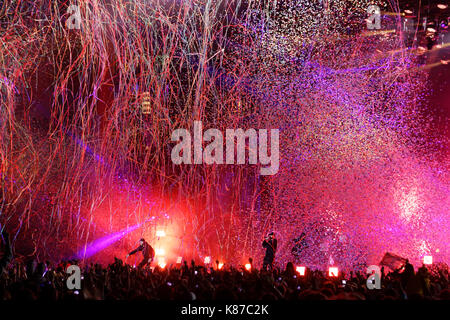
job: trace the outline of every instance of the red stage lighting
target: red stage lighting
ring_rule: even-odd
[[[306,267],[302,266],[298,266],[297,265],[296,270],[299,274],[300,276],[304,276],[305,275]]]
[[[434,262],[433,261],[432,256],[424,256],[423,260],[423,264],[430,265]]]
[[[161,248],[160,249],[156,249],[155,254],[157,256],[164,256],[165,254],[165,250]]]
[[[332,277],[337,277],[338,275],[338,268],[336,267],[329,267],[329,276]]]
[[[251,265],[252,264],[248,263],[246,264],[245,265],[245,269],[249,271],[251,270]]]
[[[166,266],[166,262],[164,258],[159,258],[158,260],[158,264],[160,268],[165,268]]]
[[[166,235],[166,234],[164,230],[157,230],[156,232],[156,236],[159,238],[167,236]]]
[[[208,255],[206,258],[205,256],[204,262],[205,264],[209,264],[211,261],[211,259]]]

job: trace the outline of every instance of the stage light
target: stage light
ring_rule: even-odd
[[[436,31],[437,30],[431,27],[428,27],[427,30],[429,32],[435,33]]]
[[[438,8],[443,10],[447,9],[448,5],[446,4],[437,4],[437,6]]]
[[[151,112],[150,94],[149,92],[145,92],[142,94],[142,98],[141,109],[143,114],[150,114]]]
[[[165,231],[163,230],[158,230],[157,232],[156,230],[156,235],[159,239],[161,237],[165,237],[166,235]]]
[[[408,9],[407,9],[403,11],[407,14],[413,14],[413,11]]]
[[[159,260],[158,258],[158,266],[162,268],[165,268],[166,266],[166,262],[164,258],[160,258]]]
[[[338,275],[338,268],[336,267],[329,267],[329,276],[332,277],[337,277]]]
[[[209,264],[211,261],[211,259],[208,255],[206,258],[205,256],[204,262],[205,264]]]
[[[430,265],[433,263],[432,256],[424,256],[423,260],[423,264]]]
[[[122,238],[127,234],[141,227],[143,223],[141,223],[134,226],[127,228],[123,230],[106,236],[96,240],[87,245],[86,247],[78,252],[77,257],[81,259],[87,258],[92,256],[98,252],[110,246]]]
[[[183,263],[182,262],[182,258],[180,255],[177,259],[176,263],[179,264]]]
[[[307,269],[303,266],[298,266],[297,265],[296,270],[299,274],[300,276],[304,276],[305,274],[305,270]]]
[[[224,264],[223,263],[219,263],[218,265],[218,269],[221,270],[222,269]]]
[[[245,265],[245,269],[249,271],[251,270],[251,265],[252,264],[248,263],[246,264]]]
[[[155,254],[157,256],[164,256],[165,254],[165,250],[161,248],[160,249],[156,249]]]

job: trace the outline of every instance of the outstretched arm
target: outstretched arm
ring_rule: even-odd
[[[139,246],[139,247],[132,251],[127,255],[127,257],[136,253],[139,251],[141,251],[143,249],[142,246]]]

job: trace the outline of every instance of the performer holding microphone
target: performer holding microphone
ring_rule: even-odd
[[[148,264],[149,265],[150,265],[154,258],[155,254],[155,252],[151,245],[146,242],[144,238],[141,238],[139,242],[140,243],[139,247],[127,254],[126,258],[138,252],[138,251],[142,251],[143,256],[143,260],[141,262],[138,266],[138,268],[142,268]]]
[[[263,270],[265,270],[266,271],[268,266],[270,267],[270,271],[274,270],[273,269],[273,262],[275,257],[275,253],[277,248],[277,240],[274,236],[274,232],[270,232],[264,240],[262,244],[263,248],[267,249],[266,250],[265,256],[263,262]]]

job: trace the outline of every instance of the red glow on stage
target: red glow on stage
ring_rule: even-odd
[[[165,256],[165,250],[161,248],[155,250],[155,255],[158,256]]]
[[[156,232],[156,237],[161,238],[161,237],[165,237],[166,235],[165,231],[163,230],[159,230],[157,231]]]
[[[159,258],[158,261],[158,266],[162,268],[165,268],[167,264],[165,259],[163,258]]]
[[[251,26],[246,12],[230,11],[222,17],[233,17],[233,23],[210,23],[205,31],[203,24],[184,22],[203,20],[202,11],[176,0],[170,9],[154,1],[134,1],[137,9],[122,15],[121,1],[113,1],[106,7],[100,3],[92,8],[93,17],[103,17],[112,23],[119,15],[121,28],[111,28],[109,23],[68,33],[59,26],[48,33],[32,31],[43,30],[44,20],[27,29],[42,51],[13,37],[3,43],[0,71],[0,155],[0,187],[2,194],[0,225],[14,235],[12,243],[16,254],[25,257],[32,253],[42,260],[60,261],[75,256],[83,263],[110,263],[137,248],[141,237],[155,249],[155,265],[188,262],[223,267],[216,257],[230,266],[244,266],[247,271],[260,266],[265,253],[259,240],[270,231],[277,232],[276,266],[282,268],[291,261],[300,275],[308,269],[329,270],[329,276],[338,276],[338,267],[343,273],[354,266],[377,264],[386,252],[393,252],[416,265],[449,262],[448,236],[450,232],[447,121],[450,101],[448,39],[437,40],[429,56],[423,40],[414,41],[418,51],[396,39],[398,33],[383,25],[383,36],[353,33],[351,37],[329,42],[329,35],[315,30],[348,30],[341,17],[320,20],[320,26],[305,21],[316,21],[315,12],[308,13],[302,24],[280,28]],[[218,166],[207,164],[202,135],[208,128],[221,131],[239,127],[251,130],[281,129],[279,172],[263,177],[250,161],[250,143],[242,163],[228,161],[228,156],[238,157],[238,143],[231,154],[214,154]],[[175,164],[170,150],[175,151],[171,133],[185,130],[195,138],[194,119],[203,123],[198,151],[193,140],[195,165]],[[32,9],[38,16],[54,19],[48,26],[58,26],[64,20],[41,0]],[[439,37],[448,24],[433,23],[430,15],[421,29]],[[159,12],[178,18],[178,9],[186,11],[169,29],[159,22]],[[148,9],[158,14],[145,17],[155,30],[148,34],[137,22]],[[14,34],[17,25],[23,23],[22,14],[11,14],[6,33]],[[217,53],[192,58],[199,42]],[[263,41],[254,48],[248,41],[258,32],[270,32],[270,37],[254,37]],[[292,240],[305,233],[297,256],[292,254]],[[367,1],[344,1],[350,9],[364,9]],[[140,263],[142,252],[124,259],[131,265]],[[437,11],[449,9],[445,1],[432,4]],[[416,14],[416,8],[402,8],[398,13]],[[293,4],[292,16],[306,14]],[[141,52],[147,52],[150,64],[143,65]],[[220,104],[220,112],[210,112],[210,105]],[[162,38],[167,45],[162,52],[157,44]],[[273,11],[274,22],[285,13]],[[61,68],[40,68],[44,62]],[[213,0],[211,12],[220,9]]]
[[[336,267],[329,267],[329,271],[328,275],[331,277],[337,277],[338,275],[338,268]]]
[[[304,276],[305,275],[306,267],[302,266],[298,266],[297,265],[296,270],[299,274],[300,276]]]
[[[428,265],[434,264],[433,263],[433,261],[432,256],[424,256],[423,260],[423,264]]]

